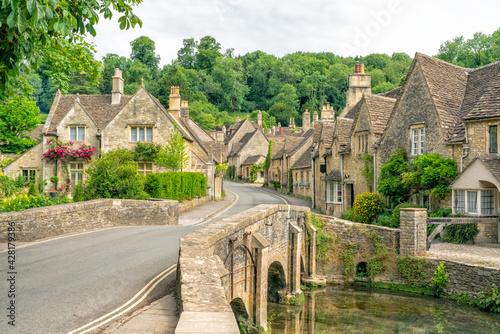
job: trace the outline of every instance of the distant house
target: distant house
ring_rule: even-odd
[[[166,145],[174,128],[178,129],[186,141],[189,151],[189,162],[186,171],[201,172],[207,176],[207,194],[219,199],[221,191],[221,180],[215,176],[215,165],[223,160],[222,146],[210,135],[189,118],[189,110],[187,101],[181,101],[178,87],[171,87],[170,110],[166,110],[157,99],[148,92],[143,84],[132,96],[123,94],[124,81],[120,70],[116,69],[113,79],[113,91],[107,95],[64,95],[59,91],[57,92],[48,117],[43,128],[43,140],[3,169],[7,175],[15,176],[19,174],[40,177],[48,183],[46,189],[53,187],[49,179],[56,174],[61,181],[70,176],[72,184],[78,184],[86,178],[84,172],[90,165],[81,159],[76,159],[67,164],[68,171],[54,163],[46,162],[42,159],[43,155],[49,148],[48,140],[57,139],[66,143],[73,142],[76,147],[83,145],[93,146],[98,152],[92,157],[97,160],[101,154],[117,148],[125,148],[133,150],[138,142],[149,142],[162,145]],[[141,161],[139,165],[139,173],[161,172],[165,170],[151,161]]]

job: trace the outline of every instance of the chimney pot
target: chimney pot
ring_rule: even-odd
[[[356,61],[355,68],[355,73],[360,73],[360,66],[359,61]]]
[[[360,63],[360,65],[359,70],[361,74],[364,74],[365,73],[364,68],[364,63]]]

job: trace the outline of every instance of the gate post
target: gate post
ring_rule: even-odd
[[[402,208],[400,211],[400,255],[404,256],[409,255],[413,256],[425,254],[427,249],[427,210],[424,208]]]
[[[302,293],[300,286],[300,269],[301,259],[300,254],[302,238],[302,229],[293,223],[290,223],[291,236],[290,240],[291,244],[291,259],[290,263],[291,269],[290,274],[290,289],[292,294],[298,294]]]

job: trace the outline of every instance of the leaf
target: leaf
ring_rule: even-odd
[[[28,0],[27,3],[27,8],[29,13],[32,14],[35,8],[35,1],[33,0]]]
[[[12,11],[9,15],[7,19],[7,25],[10,27],[8,28],[13,28],[15,26],[16,22],[15,17],[16,11]]]

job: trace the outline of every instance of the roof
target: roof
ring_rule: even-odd
[[[322,126],[323,128],[323,123],[321,122],[317,122],[313,123],[313,142],[315,143],[319,142],[321,136]]]
[[[255,130],[255,131],[247,133],[241,138],[239,142],[238,142],[233,145],[231,153],[230,152],[229,156],[233,156],[239,154],[243,148],[250,140],[253,136],[258,130]]]
[[[180,121],[189,132],[194,140],[200,145],[207,155],[207,156],[211,154],[213,159],[217,162],[221,162],[223,158],[222,153],[224,149],[223,143],[216,142],[211,135],[202,128],[195,122],[191,119],[187,117],[181,117]]]
[[[25,134],[27,135],[27,136],[36,141],[40,141],[42,138],[41,139],[43,128],[44,128],[44,124],[39,124],[35,129]]]
[[[313,131],[314,130],[310,129],[305,132],[301,133],[300,137],[296,137],[299,138],[300,138],[300,140],[298,144],[290,151],[289,148],[290,148],[287,143],[287,151],[288,151],[287,155],[290,156],[294,155],[300,148],[308,142],[308,139],[313,135]]]
[[[297,161],[292,165],[290,169],[294,170],[297,169],[311,168],[312,166],[312,162],[311,149],[307,149]]]
[[[326,123],[323,125],[322,138],[325,148],[326,149],[327,149],[331,148],[333,140],[334,130],[335,130],[336,122],[332,123]]]
[[[75,95],[71,94],[67,95],[63,95],[58,91],[49,115],[50,119],[47,119],[49,126],[45,133],[50,134],[56,134],[57,132],[56,128],[74,106],[78,99],[81,106],[100,130],[104,129],[125,106],[131,99],[133,95],[122,95],[119,104],[113,105],[111,103],[111,94],[107,95]]]
[[[339,143],[339,153],[349,152],[350,148],[350,137],[351,129],[354,123],[354,120],[352,119],[338,117],[336,121],[337,127],[337,135]]]
[[[261,155],[254,155],[247,157],[247,159],[240,165],[253,165],[258,163],[260,159],[261,160],[266,158],[265,157]]]
[[[433,57],[428,56],[420,53],[416,53],[415,59],[420,65],[432,98],[441,122],[444,137],[447,139],[452,136],[453,130],[457,122],[461,107],[465,94],[468,74],[471,70],[454,65]]]
[[[382,93],[376,95],[376,96],[380,96],[392,98],[397,99],[402,90],[402,86],[399,86],[389,91]]]
[[[500,157],[496,155],[486,154],[482,154],[476,156],[462,171],[458,177],[452,182],[448,188],[452,190],[452,185],[473,165],[476,160],[479,160],[484,163],[484,164],[499,183],[500,183]]]
[[[374,95],[364,95],[363,100],[367,103],[368,111],[370,116],[371,128],[375,134],[382,135],[388,123],[390,116],[395,104],[396,99],[392,98]]]
[[[274,142],[272,147],[272,151],[271,158],[272,160],[281,158],[283,155],[284,147],[285,143],[284,141],[280,141],[278,142]]]
[[[331,172],[327,174],[324,178],[324,181],[342,181],[342,179],[341,174],[339,170],[332,170]]]

